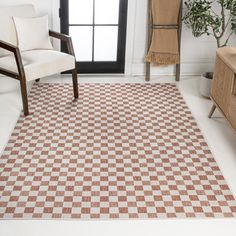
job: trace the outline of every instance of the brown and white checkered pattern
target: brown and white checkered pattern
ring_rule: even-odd
[[[72,101],[72,85],[58,84],[35,84],[30,95],[30,107],[31,115],[27,117],[21,115],[7,146],[0,160],[0,218],[5,219],[17,218],[22,219],[40,218],[115,219],[141,218],[198,217],[236,217],[236,203],[197,125],[176,86],[171,84],[102,84],[89,84],[80,86],[80,100]]]

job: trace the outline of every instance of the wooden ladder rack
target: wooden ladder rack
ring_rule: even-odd
[[[180,10],[179,15],[178,24],[174,25],[154,25],[152,20],[151,3],[152,0],[148,0],[148,43],[147,52],[148,52],[151,45],[151,44],[153,29],[177,29],[178,31],[179,52],[181,58],[181,45],[182,27],[182,11],[183,1],[181,0]],[[146,81],[150,81],[151,68],[151,64],[150,62],[146,62],[146,75],[145,79]],[[176,81],[179,81],[180,79],[180,68],[181,70],[180,64],[176,64]]]

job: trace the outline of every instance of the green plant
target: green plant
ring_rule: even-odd
[[[186,12],[183,18],[184,23],[190,28],[192,28],[192,32],[195,37],[199,37],[205,34],[209,36],[210,35],[214,36],[217,43],[217,47],[222,47],[227,45],[232,35],[236,33],[236,0],[214,0],[210,1],[206,0],[187,0],[185,2]]]

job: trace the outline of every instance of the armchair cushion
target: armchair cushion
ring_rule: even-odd
[[[46,14],[46,16],[30,18],[27,18],[13,17],[16,29],[18,40],[18,47],[19,47],[21,51],[25,51],[39,49],[47,49],[52,50],[53,48],[51,42],[50,43],[49,32],[48,17]]]
[[[20,5],[18,6],[0,7],[0,40],[10,43],[16,46],[17,46],[17,38],[16,31],[14,23],[12,16],[25,17],[33,17],[36,15],[35,10],[33,5]],[[9,51],[0,48],[0,56],[6,55],[10,55]]]
[[[60,52],[52,50],[33,50],[31,51],[26,51],[21,53],[23,63],[27,82],[28,81],[33,80],[40,78],[69,70],[75,69],[75,60],[74,56]],[[0,67],[1,67],[14,72],[18,72],[14,56],[15,55],[11,54],[0,58]]]

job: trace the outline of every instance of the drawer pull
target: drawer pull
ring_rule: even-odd
[[[232,92],[235,97],[236,95],[236,75],[234,78]]]

